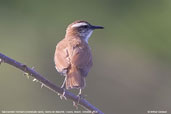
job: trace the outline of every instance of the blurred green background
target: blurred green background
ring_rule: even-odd
[[[60,76],[54,67],[53,57],[56,45],[64,36],[67,25],[76,20],[85,20],[95,25],[100,25],[105,27],[105,29],[95,31],[89,41],[89,43],[92,49],[94,65],[91,71],[86,79],[87,85],[83,92],[87,100],[100,109],[106,114],[146,114],[148,110],[152,110],[159,111],[163,110],[170,113],[171,101],[171,44],[171,1],[167,0],[113,0],[109,1],[105,0],[88,0],[84,1],[78,0],[0,0],[0,52],[16,60],[28,65],[30,67],[34,66],[36,71],[43,75],[48,79],[59,86],[62,84],[64,77]],[[40,88],[40,84],[27,79],[22,72],[17,69],[6,64],[2,64],[0,67],[0,111],[5,110],[66,110],[76,110],[72,105],[71,101],[60,100],[59,96],[52,92],[46,88]],[[82,107],[77,110],[84,110]],[[70,90],[75,93],[78,91]]]

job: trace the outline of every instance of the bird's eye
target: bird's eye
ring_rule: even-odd
[[[81,26],[84,28],[88,28],[88,25],[84,25],[86,26]]]

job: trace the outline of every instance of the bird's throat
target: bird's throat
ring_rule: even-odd
[[[88,43],[88,41],[93,32],[94,31],[90,31],[90,32],[82,36],[86,43]]]

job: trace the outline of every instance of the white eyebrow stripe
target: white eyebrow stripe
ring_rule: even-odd
[[[74,27],[78,27],[83,26],[88,24],[85,23],[77,23],[71,26],[73,28]]]

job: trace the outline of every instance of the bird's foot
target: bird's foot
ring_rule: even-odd
[[[63,93],[62,94],[58,93],[58,95],[59,95],[61,100],[64,98],[66,101],[67,99],[65,96],[65,89],[63,87]]]
[[[74,100],[73,102],[73,106],[77,109],[78,109],[78,105]]]
[[[76,96],[78,97],[78,101],[77,102],[73,101],[73,106],[77,107],[75,108],[78,109],[78,105],[81,99],[84,99],[84,95],[83,97],[81,93],[80,93]]]

